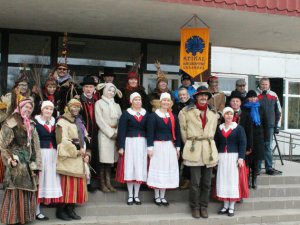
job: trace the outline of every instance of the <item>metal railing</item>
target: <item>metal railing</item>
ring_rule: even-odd
[[[281,157],[281,153],[280,148],[278,144],[278,142],[288,144],[289,148],[289,153],[288,158],[289,160],[293,160],[293,150],[298,146],[300,146],[300,134],[293,133],[286,131],[282,131],[281,129],[280,133],[275,135],[275,146],[273,149],[273,155],[277,148],[280,157]],[[288,156],[286,155],[285,155],[283,156]],[[299,156],[300,158],[300,155]]]

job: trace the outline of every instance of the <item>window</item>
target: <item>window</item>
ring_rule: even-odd
[[[248,89],[248,76],[244,75],[226,74],[211,74],[217,76],[219,81],[219,90],[223,91],[228,97],[230,95],[232,91],[236,89],[236,80],[241,79],[245,79],[246,83],[246,92]]]
[[[284,86],[288,88],[285,89],[284,100],[284,104],[282,108],[283,110],[282,114],[284,115],[282,119],[282,123],[284,120],[284,129],[292,129],[290,130],[300,129],[300,81],[298,80],[286,80]]]
[[[9,63],[30,64],[39,64],[50,65],[50,54],[51,40],[50,36],[33,35],[23,34],[10,34],[9,47],[9,52],[8,61]]]
[[[14,86],[15,82],[18,78],[21,73],[22,72],[24,71],[24,67],[8,67],[7,87],[7,90],[10,91],[13,86]],[[42,77],[41,81],[42,85],[43,85],[50,72],[50,69],[46,68],[43,68],[41,73]],[[30,76],[33,70],[33,68],[31,67],[27,67],[26,69],[26,73]],[[35,84],[31,83],[29,84],[30,88]],[[31,79],[30,79],[31,81],[33,80]]]
[[[124,67],[125,69],[126,64],[131,64],[135,57],[139,56],[140,52],[140,42],[132,42],[109,40],[105,40],[85,38],[68,37],[68,55],[67,53],[68,60],[68,64],[75,65],[99,66],[116,67]],[[59,37],[59,43],[58,56],[60,57],[62,52],[63,44],[63,37]],[[63,61],[64,59],[59,57],[59,61]]]
[[[147,62],[148,64],[152,64],[157,60],[161,62],[161,64],[178,65],[179,65],[179,61],[180,47],[179,45],[172,45],[152,44],[148,44],[148,48],[147,49],[148,53],[147,58]]]

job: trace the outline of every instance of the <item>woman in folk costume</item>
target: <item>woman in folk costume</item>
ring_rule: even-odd
[[[152,112],[155,112],[157,108],[158,110],[160,107],[160,97],[162,93],[169,93],[172,97],[171,92],[168,88],[168,80],[166,76],[161,69],[160,62],[156,61],[155,63],[157,70],[157,75],[156,88],[151,92],[149,96],[150,100],[150,103],[152,107]],[[172,98],[170,104],[171,102],[170,108],[172,108],[173,104]]]
[[[116,88],[114,84],[110,83],[102,83],[97,85],[97,89],[99,90],[103,89],[103,94],[100,99],[95,104],[95,112],[96,122],[99,128],[98,135],[99,156],[100,164],[100,187],[101,191],[106,192],[115,192],[116,190],[111,184],[110,180],[111,170],[111,165],[117,161],[117,154],[116,141],[118,129],[118,125],[119,119],[122,113],[119,104],[115,103],[114,98],[117,93],[120,98],[122,97],[122,93]]]
[[[10,116],[18,106],[19,102],[27,98],[31,98],[31,92],[29,88],[29,81],[28,77],[26,73],[22,73],[17,80],[16,80],[11,92],[6,94],[4,98],[8,99],[8,103],[7,116]]]
[[[139,84],[140,79],[139,78],[138,69],[138,65],[136,62],[133,66],[133,67],[129,72],[127,78],[127,82],[126,86],[124,90],[122,90],[123,97],[121,99],[121,109],[124,110],[125,110],[131,107],[130,97],[132,93],[136,92],[140,94],[142,99],[143,107],[147,112],[151,112],[152,111],[148,96],[145,91],[144,87]]]
[[[42,161],[42,169],[39,175],[38,201],[36,213],[36,220],[48,220],[48,217],[44,216],[41,212],[40,207],[40,203],[43,203],[47,205],[51,203],[56,203],[60,202],[60,198],[62,194],[60,178],[56,171],[57,153],[56,149],[55,128],[55,119],[56,118],[52,117],[54,109],[54,104],[50,101],[43,101],[41,108],[41,114],[36,116],[35,115],[36,127],[39,136],[41,153]]]
[[[25,99],[20,101],[13,114],[7,118],[2,127],[0,134],[0,147],[2,158],[6,166],[4,185],[5,191],[1,211],[1,222],[5,224],[22,224],[33,221],[36,216],[36,198],[37,184],[36,180],[38,171],[41,170],[41,156],[38,135],[34,126],[34,122],[29,119],[33,109],[33,103],[31,99]]]
[[[219,126],[216,132],[215,139],[216,144],[219,154],[219,160],[217,173],[216,186],[216,195],[218,200],[225,201],[223,206],[218,213],[221,214],[226,214],[229,216],[234,216],[234,212],[235,202],[241,199],[239,184],[239,167],[244,166],[244,162],[246,147],[246,135],[243,127],[239,125],[235,122],[233,122],[233,116],[234,112],[232,108],[228,107],[224,107],[222,114],[225,122],[220,125]]]
[[[57,100],[58,96],[56,96],[56,92],[58,84],[56,80],[53,77],[49,77],[46,81],[43,88],[41,93],[36,93],[34,97],[35,104],[34,108],[33,115],[39,115],[41,112],[41,106],[43,102],[44,101],[50,101],[52,102],[54,106],[53,117],[56,118],[57,118]]]
[[[128,197],[127,204],[130,205],[134,204],[140,205],[141,203],[139,196],[139,191],[141,183],[145,183],[147,180],[147,148],[146,133],[148,114],[145,109],[142,108],[142,99],[140,93],[135,92],[130,95],[130,99],[131,107],[124,111],[121,117],[119,123],[118,138],[119,154],[122,156],[118,158],[123,161],[123,165],[120,169],[119,165],[116,178],[119,182],[127,184],[128,193]]]
[[[81,103],[76,99],[71,99],[67,104],[67,111],[59,119],[56,125],[55,134],[56,132],[57,150],[57,171],[61,176],[61,186],[63,195],[61,201],[62,202],[58,208],[56,214],[57,218],[64,220],[72,220],[70,219],[80,220],[81,218],[75,211],[75,204],[82,204],[86,202],[88,198],[87,187],[87,179],[89,179],[90,173],[88,163],[90,160],[91,156],[90,152],[86,151],[86,144],[85,140],[88,139],[86,130],[79,116],[79,113],[81,109]]]
[[[243,105],[244,106],[244,110],[248,110],[251,120],[253,127],[253,147],[250,152],[246,152],[246,161],[248,166],[250,170],[248,180],[249,184],[249,188],[257,189],[257,182],[258,164],[259,160],[265,160],[265,153],[264,142],[268,141],[269,135],[267,116],[265,110],[261,107],[258,99],[257,94],[254,90],[250,90],[246,95],[246,99]],[[252,180],[251,182],[250,175],[252,175]]]
[[[147,182],[148,187],[154,188],[155,195],[154,200],[154,204],[168,206],[169,204],[165,197],[166,189],[173,189],[179,187],[179,175],[178,160],[180,152],[180,129],[178,119],[172,113],[170,109],[171,103],[171,97],[169,93],[162,93],[160,97],[160,108],[150,115],[148,120],[147,135],[148,154],[150,161]]]

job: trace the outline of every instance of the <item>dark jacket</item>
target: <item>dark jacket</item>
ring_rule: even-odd
[[[125,145],[126,137],[146,137],[147,122],[149,114],[147,113],[143,116],[142,117],[141,121],[139,121],[132,115],[127,111],[123,111],[123,112],[120,118],[118,128],[119,126],[118,133],[118,137],[117,139],[119,148],[123,148],[125,151]]]
[[[181,102],[175,103],[174,107],[173,105],[173,110],[172,112],[176,115],[180,114],[179,113],[184,107],[189,105],[195,101],[191,98],[190,97],[188,101],[184,103]]]
[[[248,158],[246,159],[263,160],[265,159],[264,154],[265,150],[264,145],[265,142],[269,140],[269,131],[267,121],[267,116],[263,108],[261,107],[259,107],[259,112],[261,123],[261,125],[257,126],[256,126],[252,123],[252,119],[251,121],[253,129],[253,135],[252,142],[253,144],[252,153],[246,157]],[[250,109],[243,109],[246,111],[250,114]]]
[[[280,122],[281,114],[281,107],[277,94],[269,89],[270,90],[264,91],[263,91],[258,88],[257,87],[257,92],[258,98],[262,108],[265,110],[267,116],[268,126],[268,127],[273,128],[279,127],[281,126]]]
[[[171,122],[170,117],[167,124],[164,123],[163,118],[159,117],[156,113],[152,113],[149,117],[147,125],[147,143],[148,147],[154,146],[154,141],[174,141],[176,147],[180,147],[181,141],[180,130],[178,118],[174,115],[175,123],[175,132],[176,140],[173,140],[172,133]]]
[[[41,124],[36,120],[35,119],[37,132],[38,133],[40,142],[40,148],[49,148],[53,147],[55,149],[57,148],[56,141],[55,132],[55,128],[56,127],[52,126],[52,130],[50,132]]]
[[[238,157],[242,159],[246,158],[245,157],[246,147],[246,135],[244,130],[242,126],[238,125],[235,129],[234,128],[227,138],[223,135],[221,130],[220,128],[221,124],[217,129],[215,136],[215,140],[217,148],[219,153],[224,153],[226,148],[228,153],[238,153]]]

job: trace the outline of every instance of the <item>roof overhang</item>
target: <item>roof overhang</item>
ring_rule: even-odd
[[[99,1],[91,0],[38,0],[12,1],[0,0],[1,5],[0,22],[0,27],[5,28],[49,31],[124,37],[176,41],[180,41],[180,28],[185,22],[195,14],[197,15],[210,26],[211,32],[211,42],[213,46],[233,47],[245,49],[255,49],[280,52],[300,53],[300,44],[299,40],[300,32],[300,21],[298,17],[294,17],[227,9],[188,4],[177,4],[155,0],[103,0]]]

